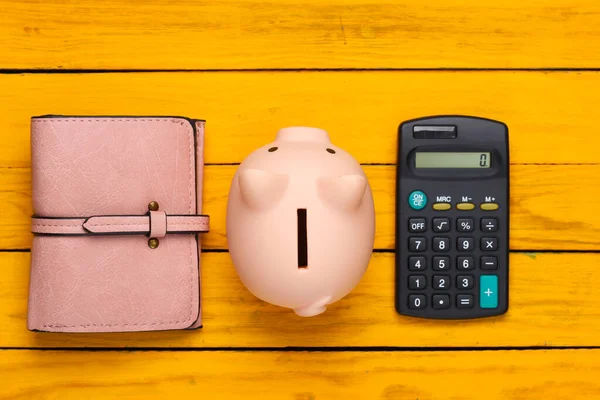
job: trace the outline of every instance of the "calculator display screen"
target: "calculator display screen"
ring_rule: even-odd
[[[415,168],[491,168],[491,152],[416,152],[415,157]]]

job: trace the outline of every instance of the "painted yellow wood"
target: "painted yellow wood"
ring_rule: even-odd
[[[509,312],[502,316],[477,320],[461,321],[425,320],[399,316],[394,309],[394,254],[376,253],[361,283],[347,296],[330,306],[324,314],[310,318],[297,317],[292,311],[268,304],[253,296],[241,283],[227,253],[204,253],[202,259],[202,290],[203,328],[197,331],[113,334],[68,334],[34,333],[26,330],[29,253],[0,253],[2,280],[0,284],[0,347],[227,347],[348,346],[453,347],[522,346],[600,346],[600,301],[595,283],[600,279],[600,254],[539,253],[511,254]]]
[[[428,347],[600,346],[600,303],[594,283],[600,279],[600,253],[511,253],[510,310],[505,316],[469,321],[433,321],[398,316],[394,309],[394,253],[375,253],[368,271],[356,289],[317,318],[303,318],[255,298],[240,282],[227,252],[202,254],[203,329],[194,331],[112,334],[46,334],[26,331],[29,253],[0,251],[0,347],[153,347],[204,348],[208,347],[369,346],[425,347],[419,352],[242,352],[107,352],[4,350],[0,357],[0,399],[61,398],[114,398],[145,399],[174,397],[327,399],[402,398],[510,399],[595,398],[600,394],[598,350],[429,352]],[[402,120],[431,114],[469,114],[497,119],[509,124],[511,148],[511,249],[516,250],[600,250],[600,219],[594,211],[600,194],[600,141],[594,119],[600,99],[600,76],[597,72],[307,71],[283,71],[0,75],[0,249],[26,249],[31,245],[28,224],[31,213],[29,117],[41,114],[100,114],[181,115],[207,119],[206,162],[214,164],[238,163],[254,149],[271,141],[279,127],[308,124],[328,129],[334,142],[366,164],[395,164],[397,126]],[[198,70],[520,68],[600,68],[600,4],[595,0],[462,1],[352,0],[325,2],[315,0],[182,2],[66,1],[0,0],[0,69],[193,69]],[[206,166],[205,209],[212,217],[212,231],[203,237],[205,249],[226,249],[225,214],[228,187],[236,166]],[[369,165],[364,167],[373,187],[377,211],[377,249],[392,249],[394,245],[394,165]]]
[[[511,163],[600,163],[600,138],[594,116],[600,103],[600,74],[595,72],[575,73],[509,72],[313,72],[271,73],[232,72],[228,73],[185,73],[0,75],[0,167],[25,167],[30,165],[29,146],[30,117],[46,113],[96,115],[108,114],[179,115],[207,119],[206,163],[238,163],[251,152],[273,140],[278,129],[293,125],[311,125],[327,129],[334,143],[348,151],[362,163],[396,163],[397,127],[404,120],[434,114],[468,114],[501,120],[510,127]]]
[[[0,364],[0,398],[18,400],[59,398],[65,400],[122,398],[143,400],[172,398],[249,399],[281,399],[304,400],[333,399],[488,399],[492,400],[596,398],[600,390],[600,365],[598,361],[600,350],[453,352],[309,352],[194,352],[118,352],[32,351],[4,351]]]
[[[268,2],[257,0],[223,0],[174,3],[166,0],[138,2],[116,1],[25,1],[3,0],[0,18],[0,64],[1,68],[175,69],[333,68],[498,68],[599,67],[600,54],[598,14],[600,10],[596,0],[530,0],[428,1],[425,7],[422,2],[406,0],[337,0],[333,2],[314,0],[291,0]]]
[[[513,165],[511,171],[510,248],[514,250],[600,250],[600,215],[594,211],[600,194],[600,187],[597,183],[600,172],[600,165]],[[18,249],[29,248],[31,244],[30,222],[31,208],[30,172],[28,168],[0,169],[0,205],[0,249]],[[207,166],[205,170],[204,203],[204,212],[211,216],[211,231],[202,236],[204,249],[227,249],[226,228],[226,214],[227,200],[231,182],[237,166]],[[372,188],[376,211],[376,230],[375,249],[393,249],[395,245],[395,166],[364,166]]]

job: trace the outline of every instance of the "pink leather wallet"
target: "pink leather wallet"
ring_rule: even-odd
[[[209,231],[209,217],[202,214],[204,121],[177,117],[90,117],[49,115],[32,118],[31,137],[33,218],[32,225],[31,273],[28,307],[28,329],[36,331],[65,332],[112,332],[190,329],[201,327],[200,286],[200,241],[197,234]]]

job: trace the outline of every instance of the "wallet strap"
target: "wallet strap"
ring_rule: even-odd
[[[44,235],[64,235],[68,236],[79,235],[132,235],[136,234],[159,238],[171,234],[181,234],[204,233],[209,231],[209,215],[169,215],[162,211],[150,211],[144,215],[129,215],[91,216],[86,218],[74,217],[44,217],[36,216],[32,217],[32,233]]]

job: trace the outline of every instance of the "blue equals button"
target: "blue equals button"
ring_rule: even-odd
[[[498,308],[498,277],[495,275],[481,275],[480,278],[480,296],[479,296],[481,308]]]

